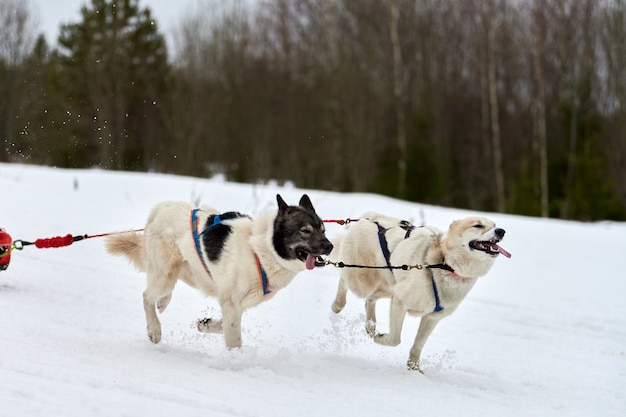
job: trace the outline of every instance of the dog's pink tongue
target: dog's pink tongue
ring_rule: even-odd
[[[511,258],[511,254],[504,249],[498,245],[498,251],[503,255],[508,258]]]
[[[307,256],[305,263],[306,267],[307,270],[311,270],[315,268],[316,258],[309,253]]]

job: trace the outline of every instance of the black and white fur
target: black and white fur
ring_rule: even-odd
[[[154,343],[159,343],[162,335],[161,326],[156,310],[163,313],[171,299],[171,294],[178,279],[205,294],[217,298],[221,308],[222,320],[205,319],[199,322],[199,329],[208,332],[223,332],[227,348],[242,347],[241,326],[242,313],[247,309],[270,299],[281,289],[288,285],[298,272],[314,267],[319,256],[330,254],[333,245],[326,238],[323,222],[317,215],[308,196],[303,194],[298,206],[288,206],[281,197],[277,194],[278,210],[265,212],[255,219],[233,212],[222,215],[222,221],[218,226],[212,227],[214,216],[220,213],[211,207],[203,207],[197,214],[198,232],[201,236],[201,250],[210,274],[205,270],[197,252],[190,225],[191,212],[195,208],[191,203],[170,201],[157,204],[151,212],[143,233],[134,232],[115,235],[107,238],[106,247],[111,254],[127,256],[137,269],[147,273],[147,287],[143,295],[148,337]],[[270,293],[264,294],[255,255],[268,276]]]

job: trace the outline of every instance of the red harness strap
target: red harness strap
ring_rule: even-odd
[[[197,254],[206,272],[210,278],[212,278],[211,274],[204,258],[202,252],[200,241],[200,237],[201,233],[198,233],[198,227],[197,225],[198,221],[197,217],[197,213],[200,209],[195,208],[191,212],[190,221],[190,225],[193,239]]]

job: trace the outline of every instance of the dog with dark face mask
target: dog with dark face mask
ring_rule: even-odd
[[[224,334],[227,348],[242,347],[241,320],[244,310],[270,299],[281,289],[290,283],[297,273],[323,264],[321,256],[330,254],[333,246],[326,237],[323,222],[317,215],[308,196],[303,194],[298,206],[290,206],[277,194],[278,210],[266,212],[254,219],[236,212],[221,213],[210,207],[196,208],[191,204],[183,202],[163,202],[154,207],[149,216],[143,233],[133,232],[119,234],[107,237],[107,251],[112,254],[126,256],[141,271],[147,273],[147,287],[143,295],[148,337],[155,344],[161,340],[161,325],[156,312],[163,313],[168,305],[176,282],[180,280],[208,296],[217,297],[222,313],[222,319],[202,319],[197,322],[200,331]]]

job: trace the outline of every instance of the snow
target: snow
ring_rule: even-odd
[[[331,266],[302,273],[272,300],[245,312],[243,320],[244,348],[228,352],[221,335],[201,334],[194,329],[197,317],[220,316],[218,303],[179,283],[169,308],[162,316],[163,340],[157,346],[147,340],[141,297],[145,278],[124,260],[105,253],[102,238],[88,239],[60,249],[38,249],[31,245],[13,253],[10,268],[0,273],[0,416],[326,416],[564,416],[622,416],[626,411],[626,283],[626,224],[613,222],[582,223],[486,213],[508,232],[502,246],[514,255],[510,260],[500,256],[489,274],[482,278],[454,314],[439,323],[422,352],[424,375],[404,369],[419,320],[407,318],[399,347],[378,346],[365,335],[363,302],[350,294],[346,308],[339,316],[330,311],[339,275]],[[373,210],[446,229],[451,220],[476,213],[411,203],[369,194],[346,194],[264,185],[233,184],[224,181],[165,175],[48,168],[0,163],[0,224],[16,239],[31,240],[68,234],[94,234],[141,228],[151,207],[161,200],[178,199],[256,215],[274,205],[277,191],[292,205],[307,191],[322,218],[358,218],[364,211]],[[388,329],[386,300],[378,305],[379,330]],[[343,232],[343,226],[328,224],[326,233],[331,238]]]

